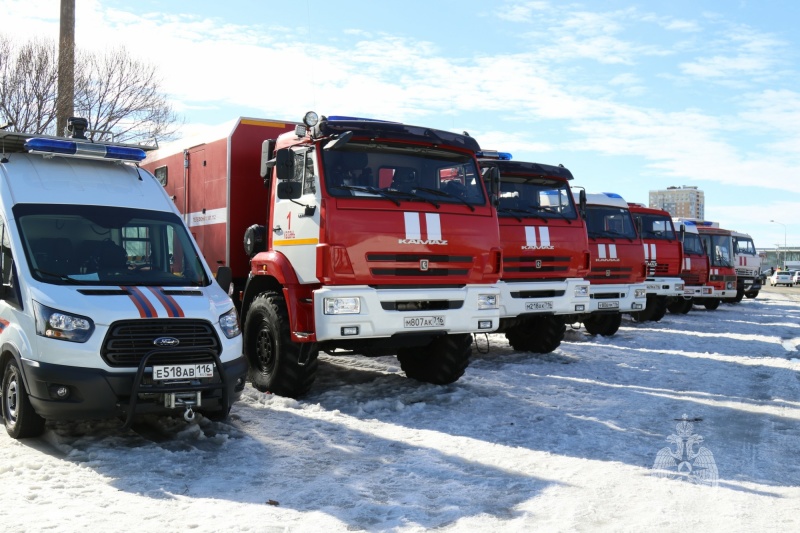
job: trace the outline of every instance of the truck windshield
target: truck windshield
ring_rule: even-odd
[[[696,255],[705,254],[702,242],[699,235],[694,233],[685,233],[683,245],[684,252],[688,254],[692,254]]]
[[[209,285],[210,280],[181,220],[176,214],[156,211],[101,206],[83,205],[19,204],[13,208],[27,261],[33,277],[42,282],[56,284],[109,285],[203,286]]]
[[[334,197],[353,197],[365,199],[389,198],[393,201],[420,201],[440,203],[466,204],[470,206],[485,205],[486,199],[481,178],[474,160],[470,155],[446,150],[403,145],[374,144],[351,142],[344,147],[336,150],[322,151],[324,181],[328,194]]]
[[[676,238],[671,218],[659,215],[641,214],[635,214],[636,221],[641,221],[641,237],[644,239],[667,240],[674,240]]]
[[[600,205],[587,205],[586,210],[587,218],[586,222],[588,235],[591,238],[625,238],[633,240],[637,238],[637,236],[629,210],[619,207]]]
[[[569,220],[577,219],[577,212],[573,203],[571,191],[567,183],[555,180],[538,177],[519,177],[507,178],[504,174],[500,186],[500,195],[498,209],[498,216],[506,217],[524,218],[528,217],[545,218],[563,218]]]
[[[736,253],[739,254],[756,255],[756,250],[753,242],[751,238],[738,237],[734,237],[734,242]]]
[[[733,267],[731,254],[732,246],[732,237],[725,235],[712,235],[706,234],[701,236],[710,261],[710,266],[727,267]]]

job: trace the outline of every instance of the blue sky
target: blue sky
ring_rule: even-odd
[[[485,148],[512,152],[515,159],[565,165],[588,192],[615,191],[630,201],[648,203],[648,191],[674,185],[696,185],[706,193],[706,218],[754,236],[757,246],[800,245],[800,118],[800,47],[795,29],[800,17],[800,3],[793,0],[635,1],[509,1],[447,0],[390,2],[299,0],[291,2],[255,1],[113,1],[77,0],[76,38],[79,48],[119,46],[157,66],[174,107],[184,117],[187,136],[241,116],[296,121],[310,108],[323,115],[355,115],[468,132]],[[59,1],[4,0],[3,33],[14,38],[58,37]]]

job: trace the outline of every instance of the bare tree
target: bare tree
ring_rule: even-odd
[[[6,37],[0,35],[0,111],[4,116],[5,121],[13,123],[9,130],[39,133],[53,132],[55,128],[55,115],[57,76],[56,48],[54,43],[41,40],[31,40],[18,48]]]
[[[114,140],[120,142],[145,142],[151,139],[167,140],[173,137],[180,123],[161,88],[161,81],[154,66],[135,59],[121,46],[103,53],[76,52],[74,115],[89,119],[90,134],[95,141]],[[0,119],[14,123],[8,130],[56,135],[56,108],[58,73],[57,50],[54,42],[41,40],[32,40],[18,47],[8,37],[0,36]]]

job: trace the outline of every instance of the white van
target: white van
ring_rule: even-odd
[[[0,131],[0,221],[2,284],[0,295],[0,403],[6,429],[13,438],[33,437],[44,432],[45,420],[85,419],[121,417],[128,428],[136,414],[181,410],[187,420],[193,419],[195,410],[213,418],[224,419],[245,386],[248,364],[242,353],[242,341],[235,306],[220,285],[227,286],[230,272],[222,267],[217,283],[172,201],[156,178],[135,164],[146,156],[140,146],[95,143],[85,137],[85,119],[71,121],[72,138],[40,136]]]

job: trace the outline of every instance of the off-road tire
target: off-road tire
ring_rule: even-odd
[[[754,299],[758,296],[759,292],[760,291],[751,291],[753,292],[749,292],[745,293],[745,297],[749,299]]]
[[[621,313],[610,313],[608,314],[593,314],[584,320],[583,324],[589,334],[592,335],[613,336],[618,330],[621,323]]]
[[[511,346],[518,351],[526,351],[536,353],[549,353],[557,349],[564,337],[566,329],[566,325],[561,317],[545,315],[529,318],[505,333],[506,338]]]
[[[645,322],[653,320],[653,317],[658,309],[658,297],[651,295],[647,296],[645,308],[642,311],[632,312],[628,314],[635,322]]]
[[[40,436],[45,430],[45,420],[35,412],[30,402],[24,383],[20,369],[15,359],[10,358],[6,364],[3,374],[1,393],[2,415],[7,432],[13,439],[20,439]]]
[[[419,348],[404,348],[398,350],[397,357],[402,369],[408,377],[422,382],[441,385],[453,383],[461,377],[468,365],[471,354],[472,336],[468,334],[452,334],[437,337],[425,347]]]
[[[708,310],[716,310],[719,306],[721,302],[721,300],[717,298],[713,299],[708,299],[703,302],[703,306]]]
[[[667,309],[670,313],[675,314],[684,314],[688,312],[691,308],[692,300],[680,299],[668,304]],[[688,307],[685,311],[683,310]]]
[[[300,397],[309,391],[316,377],[319,350],[316,344],[304,346],[291,340],[289,319],[285,299],[279,292],[268,291],[256,296],[248,311],[244,328],[244,349],[250,365],[249,374],[250,381],[257,390],[294,398]],[[301,350],[311,350],[305,365],[299,365]]]
[[[651,321],[656,322],[660,321],[665,315],[667,311],[667,298],[663,296],[658,296],[656,300],[655,308],[652,315],[650,319]]]

